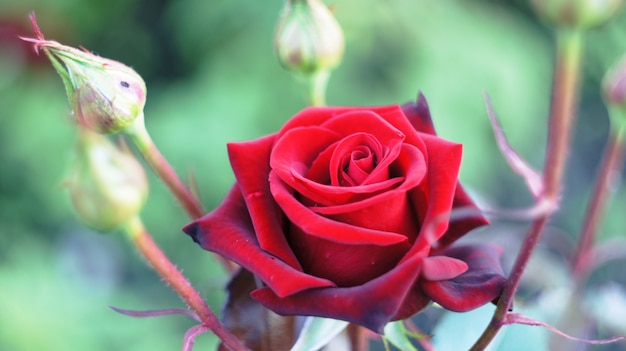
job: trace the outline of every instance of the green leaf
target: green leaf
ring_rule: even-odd
[[[299,336],[296,342],[290,351],[314,351],[318,350],[327,344],[348,326],[348,322],[320,317],[307,317]]]
[[[408,332],[405,326],[403,321],[395,321],[387,324],[384,329],[384,335],[383,337],[397,348],[401,350],[408,351],[418,351],[416,347],[411,343],[410,337],[419,336],[412,333]]]

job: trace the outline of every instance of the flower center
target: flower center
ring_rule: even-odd
[[[341,186],[353,186],[361,184],[373,170],[377,166],[376,157],[367,146],[360,146],[342,159],[342,171],[338,178]]]
[[[384,148],[376,137],[367,133],[357,133],[349,136],[338,142],[330,160],[331,185],[338,186],[357,186],[366,183],[374,172],[378,163],[384,156]]]

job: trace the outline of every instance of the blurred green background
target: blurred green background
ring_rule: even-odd
[[[29,46],[17,39],[18,35],[32,36],[27,14],[34,10],[46,38],[85,48],[134,67],[147,81],[146,124],[156,143],[180,174],[195,173],[206,208],[214,208],[234,181],[225,150],[225,142],[252,139],[275,131],[306,103],[303,89],[276,61],[271,40],[283,1],[233,0],[106,0],[90,1],[68,0],[0,0],[0,350],[180,350],[182,335],[194,322],[178,316],[139,320],[113,313],[107,306],[141,310],[184,306],[177,296],[166,287],[119,234],[101,235],[84,228],[75,218],[62,185],[72,159],[75,131],[69,119],[69,108],[62,83],[45,57],[37,57]],[[537,168],[541,167],[546,132],[545,123],[549,103],[553,52],[551,31],[534,17],[525,1],[433,0],[334,0],[335,13],[346,34],[346,53],[342,64],[331,77],[327,101],[334,105],[372,105],[405,103],[422,91],[428,99],[438,132],[445,138],[465,144],[461,179],[485,202],[498,207],[524,206],[532,203],[522,181],[509,170],[496,149],[481,93],[488,91],[513,146]],[[605,69],[626,50],[626,15],[622,14],[614,22],[588,34],[582,102],[561,212],[552,223],[566,241],[576,233],[607,131],[607,116],[597,89]],[[212,259],[179,230],[188,220],[181,209],[158,181],[151,176],[151,194],[142,216],[159,244],[218,311],[224,298],[222,290],[227,278]],[[602,232],[604,238],[625,234],[626,191],[618,190]],[[499,236],[521,237],[523,226],[504,225]],[[216,340],[208,335],[198,338],[197,350],[213,350]],[[606,281],[623,280],[624,273],[616,269],[605,272]],[[513,250],[504,256],[507,263],[515,256]],[[618,344],[600,349],[620,349]]]

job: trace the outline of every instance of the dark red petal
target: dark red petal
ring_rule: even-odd
[[[330,280],[339,287],[349,287],[361,285],[384,274],[393,269],[404,255],[412,248],[408,242],[401,242],[397,244],[381,246],[374,244],[359,244],[341,243],[305,233],[297,227],[291,226],[289,240],[305,272],[314,276]],[[367,238],[358,238],[362,240]]]
[[[256,289],[251,296],[276,313],[284,315],[298,315],[317,316],[338,319],[364,326],[380,334],[385,324],[393,319],[403,307],[403,303],[409,294],[420,294],[413,289],[416,276],[420,271],[420,264],[423,256],[417,256],[405,262],[386,274],[363,285],[349,288],[334,288],[312,289],[284,298],[280,298],[269,288]]]
[[[354,186],[377,183],[389,179],[389,171],[387,166],[393,159],[387,161],[386,150],[389,150],[389,145],[382,145],[379,139],[371,134],[358,132],[350,135],[339,141],[334,149],[333,154],[327,167],[330,174],[330,185],[337,186]],[[397,151],[396,155],[399,151],[400,143],[398,143]],[[383,162],[388,164],[379,164]]]
[[[446,256],[432,256],[425,258],[422,264],[422,278],[429,281],[433,281],[450,280],[462,274],[468,270],[468,266],[464,261]]]
[[[427,101],[424,95],[420,92],[417,97],[417,101],[407,103],[401,106],[402,110],[416,131],[434,135],[436,135],[429,108]],[[488,224],[488,221],[482,216],[476,216],[459,220],[451,221],[448,231],[439,240],[435,246],[441,248],[445,248],[462,236],[468,232],[478,227]],[[453,208],[471,208],[478,209],[462,187],[460,183],[457,183],[456,192],[454,197]]]
[[[466,218],[454,220],[449,223],[449,227],[445,234],[439,239],[434,248],[442,249],[447,247],[455,241],[470,231],[478,227],[488,224],[488,220],[481,215],[476,214]],[[464,189],[460,183],[457,183],[453,204],[454,209],[468,208],[476,210],[476,213],[479,213],[479,209],[474,203]]]
[[[437,135],[432,121],[431,116],[428,105],[426,99],[420,91],[416,102],[410,102],[401,106],[402,110],[416,131],[433,135]]]
[[[280,178],[293,188],[299,191],[298,186],[294,179],[293,175],[297,175],[304,176],[309,173],[309,168],[319,155],[330,146],[335,146],[337,142],[341,140],[341,135],[331,130],[316,126],[317,127],[303,127],[295,128],[286,132],[277,140],[271,151],[269,166],[280,176]],[[326,165],[326,170],[328,173],[328,165]]]
[[[401,151],[394,163],[390,165],[390,171],[397,177],[392,179],[398,179],[403,181],[399,185],[393,188],[389,187],[385,192],[379,192],[373,193],[371,197],[360,199],[356,196],[352,202],[332,206],[320,207],[311,207],[312,210],[318,213],[327,215],[340,214],[352,212],[370,207],[392,196],[397,197],[418,186],[426,178],[427,168],[425,160],[425,155],[418,149],[412,145],[405,144],[401,146]],[[411,213],[410,216],[415,217],[415,213]],[[408,211],[411,205],[407,205]],[[382,182],[386,184],[390,181]],[[390,184],[396,185],[396,182]],[[354,225],[360,225],[355,223]]]
[[[399,105],[389,105],[391,106],[369,107],[312,107],[304,109],[285,124],[279,134],[279,138],[288,131],[296,127],[307,126],[319,126],[335,117],[348,112],[352,113],[360,110],[373,112],[381,117],[396,129],[405,135],[405,142],[416,146],[423,150],[423,144],[416,130]],[[354,123],[356,128],[360,125]]]
[[[340,114],[330,119],[321,126],[298,127],[290,130],[284,130],[274,146],[270,162],[272,169],[279,173],[281,179],[298,192],[312,201],[324,205],[330,205],[351,202],[354,194],[366,194],[371,188],[375,191],[380,190],[380,183],[388,178],[388,167],[398,156],[405,136],[392,125],[371,111],[359,110]],[[338,176],[342,167],[340,163],[341,153],[352,151],[341,147],[353,140],[356,136],[365,145],[369,139],[373,139],[374,144],[379,144],[381,149],[376,161],[377,165],[360,185],[367,187],[338,187]],[[400,120],[405,118],[396,106],[395,111],[400,115]],[[296,181],[297,177],[305,181]]]
[[[319,215],[301,203],[294,197],[293,190],[279,178],[275,172],[271,172],[270,177],[270,188],[275,199],[292,223],[295,223],[303,232],[333,241],[355,245],[363,244],[390,245],[402,242],[408,242],[406,236],[401,234],[356,227],[350,224],[337,222]],[[392,193],[384,193],[379,196],[392,196]]]
[[[448,228],[448,217],[452,207],[459,169],[461,161],[462,146],[427,134],[421,134],[428,150],[428,166],[427,179],[417,188],[409,192],[414,206],[422,219],[420,231],[417,241],[423,245],[431,246],[443,235]]]
[[[398,110],[400,108],[396,105],[392,105],[388,106],[366,107],[342,107],[338,106],[326,107],[309,107],[302,110],[288,121],[284,125],[279,133],[280,138],[285,132],[298,127],[320,126],[326,121],[340,114],[357,110],[371,111],[377,114],[385,113],[388,111]]]
[[[338,115],[324,123],[322,127],[338,133],[344,137],[348,137],[357,134],[364,134],[373,136],[385,148],[383,157],[378,162],[381,167],[387,167],[395,158],[399,152],[400,146],[405,139],[405,135],[392,124],[378,115],[370,111],[357,110]],[[404,118],[398,108],[399,119]]]
[[[270,158],[271,168],[279,175],[280,179],[286,183],[297,192],[314,203],[325,206],[349,202],[386,190],[399,182],[398,180],[390,180],[354,187],[343,187],[333,186],[308,179],[309,171],[308,167],[315,162],[315,158],[328,156],[328,160],[325,164],[326,179],[330,182],[329,169],[330,156],[336,145],[333,141],[339,138],[335,132],[318,127],[309,127],[307,128],[296,128],[285,133],[275,144]],[[400,151],[401,139],[393,156],[394,160]]]
[[[373,184],[349,187],[339,187],[323,185],[309,180],[298,174],[293,174],[297,186],[293,189],[297,191],[303,203],[309,206],[333,206],[354,203],[377,195],[385,192],[392,191],[406,180],[402,177],[397,177]]]
[[[280,209],[272,198],[268,180],[270,170],[269,163],[270,153],[276,135],[270,135],[256,140],[245,142],[228,144],[228,152],[231,163],[239,188],[242,193],[256,233],[256,237],[262,249],[276,256],[296,269],[300,269],[299,263],[291,251],[282,231],[284,217]]]
[[[254,229],[244,199],[236,184],[221,204],[216,210],[184,227],[183,231],[189,235],[204,249],[216,252],[227,258],[236,262],[256,275],[280,296],[285,296],[313,288],[334,286],[335,284],[327,280],[308,275],[294,268],[272,255],[261,249],[255,235]],[[283,235],[281,231],[278,235]]]
[[[457,312],[464,312],[474,309],[499,297],[501,293],[506,280],[500,262],[501,248],[489,245],[467,245],[448,249],[440,254],[461,260],[467,263],[469,270],[452,280],[434,281],[421,280],[421,286],[424,293],[443,307],[449,310]]]

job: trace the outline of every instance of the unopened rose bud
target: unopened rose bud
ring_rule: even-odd
[[[585,29],[592,28],[604,24],[616,13],[624,0],[530,0],[537,14],[549,23],[558,27],[567,27]]]
[[[71,199],[76,212],[82,221],[87,225],[99,231],[106,232],[114,230],[138,215],[144,204],[148,193],[148,184],[146,175],[143,168],[130,152],[120,149],[113,144],[104,136],[81,128],[77,149],[77,157],[67,184],[71,194]]]
[[[625,111],[626,111],[626,56],[625,56],[607,71],[603,79],[602,88],[603,97],[606,103],[611,107],[616,107]]]
[[[133,123],[142,112],[146,99],[146,87],[142,78],[131,68],[119,62],[101,57],[84,50],[79,50],[59,43],[55,41],[45,40],[39,29],[33,15],[31,19],[37,38],[21,38],[35,44],[36,51],[42,48],[63,80],[75,120],[84,127],[97,132],[107,134],[119,132]]]
[[[321,0],[287,0],[283,9],[276,33],[275,40],[275,47],[280,63],[287,69],[307,74],[335,68],[342,59],[344,47],[344,37],[340,26],[327,6]]]

